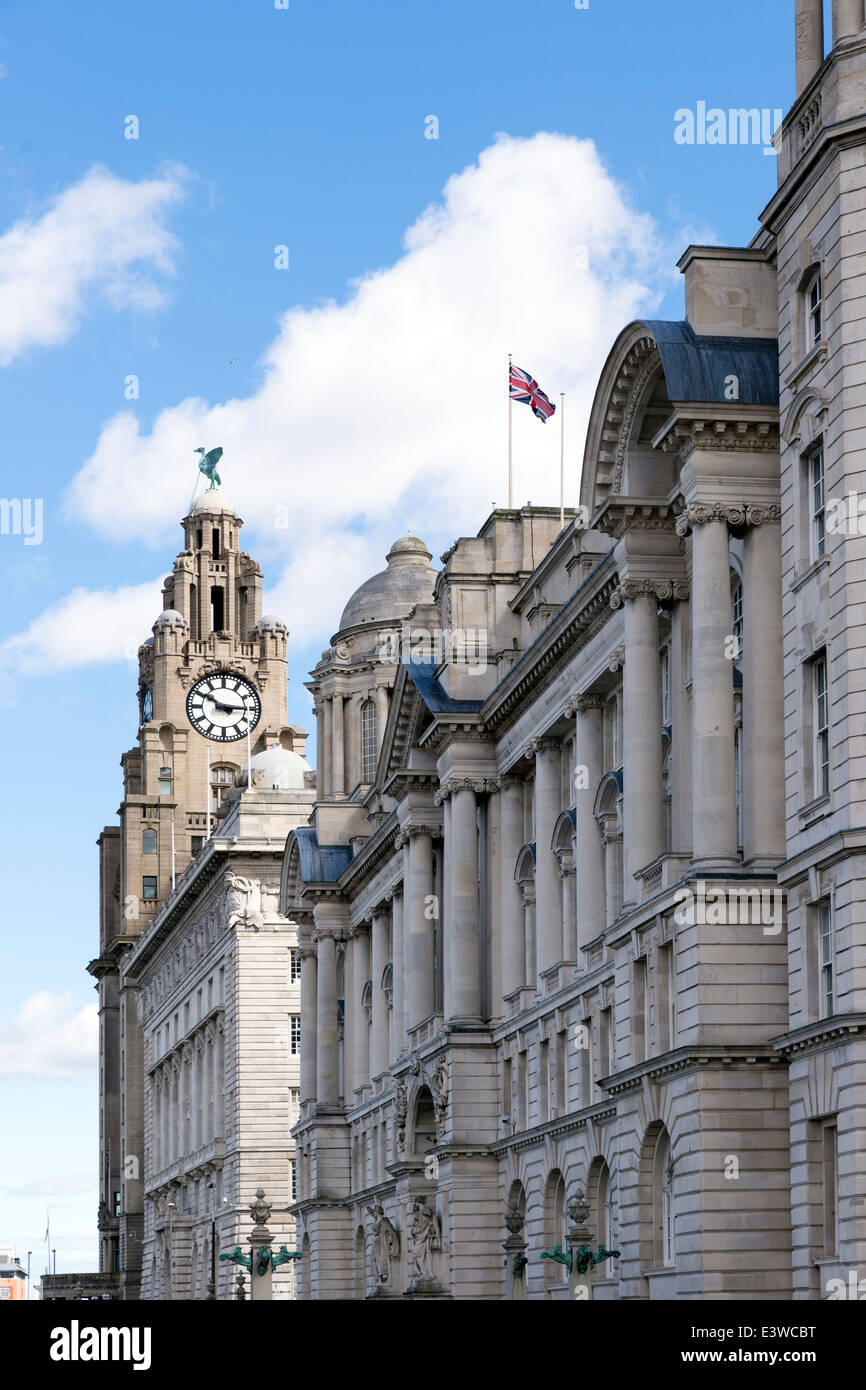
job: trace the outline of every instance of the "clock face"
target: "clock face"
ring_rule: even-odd
[[[142,699],[142,723],[148,723],[153,717],[153,697],[151,688],[147,685],[144,689]]]
[[[213,741],[230,742],[243,738],[256,727],[261,716],[261,703],[257,692],[246,679],[230,673],[215,673],[198,680],[189,691],[186,707],[189,721],[196,730]]]

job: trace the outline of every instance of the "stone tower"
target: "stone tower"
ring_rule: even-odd
[[[119,985],[118,965],[123,955],[147,928],[215,824],[223,797],[246,762],[246,740],[212,747],[190,726],[186,713],[187,691],[202,675],[226,670],[250,679],[259,694],[263,714],[252,736],[253,755],[277,745],[303,756],[304,740],[299,729],[287,725],[287,628],[275,618],[261,615],[261,567],[238,547],[241,520],[221,490],[204,491],[183,520],[184,545],[163,588],[163,608],[139,654],[137,743],[121,757],[124,780],[118,825],[106,826],[100,837],[100,955],[87,967],[97,980],[100,1005],[100,1269],[117,1275],[122,1297],[138,1297],[143,1198],[141,1179],[142,1077],[141,1035],[136,1000]]]

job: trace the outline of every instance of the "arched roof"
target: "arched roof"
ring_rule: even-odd
[[[730,407],[730,378],[736,377],[737,405],[778,407],[778,344],[776,339],[697,335],[688,322],[646,320],[629,323],[618,336],[602,370],[590,415],[583,465],[580,500],[593,516],[608,499],[618,495],[663,497],[674,483],[674,461],[652,446],[654,437],[678,406],[701,403]]]

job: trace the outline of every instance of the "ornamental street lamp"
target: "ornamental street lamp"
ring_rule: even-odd
[[[564,1252],[559,1244],[555,1245],[553,1251],[542,1251],[539,1258],[552,1260],[564,1266],[569,1274],[569,1299],[587,1301],[591,1299],[591,1283],[588,1276],[590,1269],[610,1258],[619,1258],[619,1250],[607,1250],[601,1242],[597,1252],[593,1252],[590,1244],[591,1234],[586,1225],[590,1207],[581,1188],[567,1204],[567,1213],[572,1223],[567,1233],[567,1248]]]
[[[289,1252],[284,1244],[276,1253],[271,1251],[273,1236],[266,1224],[270,1217],[272,1208],[265,1198],[264,1189],[259,1188],[256,1193],[256,1200],[249,1206],[254,1225],[249,1237],[251,1249],[249,1255],[244,1255],[239,1244],[232,1252],[221,1253],[218,1260],[234,1262],[251,1273],[251,1301],[273,1299],[272,1277],[273,1270],[285,1263],[303,1258],[300,1251]],[[239,1289],[242,1275],[238,1275]]]

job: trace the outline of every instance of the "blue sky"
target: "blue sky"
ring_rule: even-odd
[[[407,528],[423,535],[435,557],[459,534],[475,533],[492,501],[504,502],[505,354],[534,372],[550,395],[568,392],[569,502],[575,502],[586,412],[597,373],[616,332],[633,316],[682,317],[682,288],[673,264],[690,239],[746,245],[775,186],[775,159],[754,146],[681,146],[673,140],[675,110],[707,106],[788,109],[793,95],[793,0],[733,0],[712,7],[681,0],[593,0],[581,11],[569,0],[365,0],[292,0],[285,11],[269,0],[87,0],[81,5],[5,0],[0,10],[0,446],[4,497],[43,499],[43,540],[0,534],[0,695],[4,729],[3,930],[0,939],[0,1096],[15,1125],[0,1168],[0,1242],[38,1251],[50,1201],[58,1269],[94,1266],[97,1144],[89,960],[97,950],[97,833],[114,818],[120,795],[119,755],[136,737],[135,667],[123,654],[148,635],[196,476],[193,447],[225,446],[225,488],[246,520],[245,546],[264,563],[269,602],[292,630],[289,718],[311,729],[304,677],[335,629],[344,600]],[[517,501],[557,504],[558,430],[516,411]],[[275,247],[288,247],[288,270],[275,268]],[[127,117],[138,117],[138,139],[124,138]],[[138,399],[124,397],[128,376],[138,377]]]

